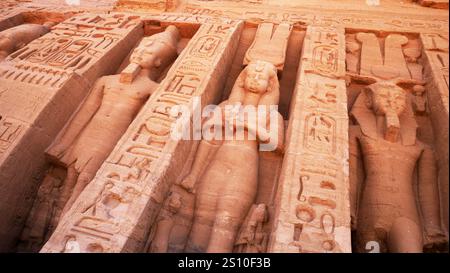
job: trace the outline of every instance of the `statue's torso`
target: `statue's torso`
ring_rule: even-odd
[[[416,164],[423,150],[419,142],[414,145],[406,146],[402,145],[401,142],[395,143],[387,141],[382,138],[375,139],[364,136],[359,138],[363,156],[366,177],[362,192],[359,215],[358,219],[362,220],[367,219],[371,222],[375,221],[382,226],[390,225],[397,217],[407,217],[418,222],[418,214],[416,204],[415,191],[413,190],[415,170]]]
[[[141,78],[130,84],[125,84],[119,83],[119,75],[104,77],[105,85],[103,91],[103,96],[101,104],[98,110],[94,115],[88,125],[83,129],[74,146],[74,157],[84,156],[88,156],[93,153],[100,153],[106,156],[113,149],[115,144],[129,126],[138,112],[145,103],[153,90],[149,90],[149,86],[154,86],[154,83],[148,78]]]
[[[114,75],[105,77],[105,81],[106,83],[103,92],[103,99],[100,107],[95,117],[104,118],[128,118],[133,117],[140,109],[147,100],[153,90],[149,90],[154,83],[149,78],[141,77],[137,78],[133,83],[129,84],[119,83],[119,75]]]

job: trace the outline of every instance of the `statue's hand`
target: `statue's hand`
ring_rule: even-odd
[[[195,176],[191,174],[190,174],[185,178],[184,178],[182,182],[181,181],[180,186],[186,190],[191,193],[195,193],[195,189],[194,188],[196,181],[197,180]]]
[[[437,227],[432,227],[430,228],[426,228],[424,246],[426,248],[432,248],[437,247],[440,245],[447,243],[448,240],[445,233],[443,232],[441,228]]]

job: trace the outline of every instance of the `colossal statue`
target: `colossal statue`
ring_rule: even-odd
[[[177,57],[177,47],[180,37],[178,29],[173,26],[168,26],[164,32],[143,38],[139,45],[135,48],[130,57],[130,63],[120,74],[102,77],[97,81],[82,105],[63,130],[63,132],[47,150],[47,156],[57,166],[63,166],[67,171],[66,177],[63,182],[52,186],[56,187],[60,184],[57,197],[52,210],[50,222],[42,220],[49,217],[46,212],[33,210],[29,217],[28,228],[23,232],[32,232],[39,222],[46,222],[50,233],[55,228],[60,218],[70,207],[85,187],[94,177],[96,172],[135,117],[141,108],[158,86],[157,80],[160,76]],[[37,200],[49,198],[43,191],[44,196],[38,196]],[[47,208],[47,206],[38,205],[38,207]],[[47,176],[44,181],[50,180]],[[22,235],[23,239],[29,237]]]
[[[67,177],[64,183],[60,198],[60,205],[64,204],[63,215],[69,208],[87,184],[94,176],[96,172],[130,124],[143,105],[158,86],[156,81],[162,70],[174,61],[177,55],[177,46],[179,35],[177,28],[170,25],[164,32],[143,39],[130,57],[130,64],[120,75],[104,76],[97,81],[83,105],[70,122],[65,130],[64,135],[50,146],[46,154],[53,159],[67,167]]]
[[[412,108],[411,98],[406,90],[391,81],[381,81],[370,85],[363,90],[357,99],[350,114],[358,124],[350,129],[350,149],[352,216],[353,226],[356,230],[356,251],[365,252],[368,244],[378,243],[382,252],[422,252],[424,246],[445,241],[445,236],[441,228],[436,164],[433,150],[416,138],[417,125]],[[362,163],[366,178],[357,175],[358,160]],[[420,87],[414,86],[414,92],[422,91]]]
[[[264,142],[270,139],[277,139],[277,150],[281,150],[283,143],[283,118],[278,112],[278,126],[270,125],[271,129],[268,133],[254,127],[248,120],[241,124],[248,134],[244,139],[207,140],[203,139],[199,145],[190,174],[181,182],[181,186],[190,191],[196,190],[196,198],[193,224],[186,248],[187,252],[232,252],[237,234],[246,216],[255,200],[258,184],[258,143]],[[237,106],[241,112],[245,106],[253,106],[257,107],[274,105],[278,105],[279,99],[279,86],[276,67],[269,62],[261,61],[252,61],[240,74],[227,101],[223,102],[220,106],[226,113],[226,106]],[[235,132],[239,129],[234,120],[233,114],[223,113],[227,124],[233,124]],[[266,115],[265,123],[270,122]]]

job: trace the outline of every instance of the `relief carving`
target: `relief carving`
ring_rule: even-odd
[[[0,158],[3,153],[6,153],[7,149],[11,146],[21,133],[25,126],[26,125],[22,122],[13,118],[5,117],[7,116],[1,116],[0,114]]]
[[[156,232],[158,215],[170,190],[178,171],[173,172],[173,168],[178,169],[183,160],[180,153],[186,149],[185,141],[176,141],[171,138],[171,128],[178,119],[171,114],[171,107],[181,105],[188,106],[193,100],[193,96],[201,95],[203,101],[203,92],[218,92],[220,78],[215,73],[231,65],[222,55],[235,51],[236,40],[243,23],[234,22],[234,26],[222,23],[221,32],[210,36],[222,39],[216,48],[199,44],[197,38],[203,37],[212,29],[216,29],[219,25],[202,25],[195,34],[190,43],[184,44],[190,39],[183,36],[180,47],[186,45],[177,62],[167,71],[167,75],[123,136],[121,140],[103,164],[96,176],[85,188],[70,210],[68,210],[53,234],[40,252],[62,252],[68,237],[75,236],[82,252],[90,251],[90,244],[99,244],[92,249],[105,252],[128,251],[144,251],[152,248],[153,238],[158,233],[158,242],[164,242],[164,232]],[[97,199],[103,186],[110,182],[123,187],[128,186],[134,188],[138,193],[128,205],[127,211],[122,210],[118,215],[119,221],[97,218],[93,219],[89,211],[81,211],[87,200]],[[188,62],[201,63],[205,64],[206,74],[184,69]],[[176,240],[175,245],[170,241],[168,245],[168,251],[178,250],[184,243]],[[133,69],[127,69],[126,74],[122,79],[126,82],[136,74]],[[178,209],[185,212],[184,203],[193,201],[181,191],[183,205]],[[195,56],[200,48],[202,53],[210,49],[215,53],[211,56],[207,55]],[[124,238],[132,235],[136,240],[136,244],[128,244]],[[155,250],[167,244],[154,243]],[[183,81],[178,79],[180,75],[186,76]],[[174,224],[173,229],[179,230],[180,226]],[[184,28],[180,26],[180,32],[184,35]],[[173,216],[178,218],[178,213]]]
[[[42,36],[50,31],[50,29],[53,25],[53,23],[47,23],[43,25],[33,24],[24,24],[14,27],[8,29],[0,32],[0,61],[4,60],[8,55],[22,48],[32,41]]]
[[[374,33],[361,32],[354,34],[347,34],[346,45],[346,57],[347,71],[353,76],[359,75],[363,78],[371,78],[379,80],[392,80],[397,78],[414,80],[418,82],[422,82],[422,73],[423,68],[419,61],[421,54],[421,46],[418,39],[409,38],[405,35],[399,34],[389,34],[384,37],[377,37]]]
[[[39,228],[38,223],[43,221],[41,217],[51,217],[51,224],[46,228],[54,229],[62,216],[70,209],[73,203],[89,182],[94,178],[95,174],[139,111],[158,86],[157,79],[160,75],[177,57],[177,44],[179,40],[178,28],[169,25],[164,32],[143,38],[141,42],[135,49],[130,57],[130,63],[120,74],[102,77],[97,81],[79,110],[73,117],[61,134],[47,150],[47,155],[54,165],[64,167],[67,173],[63,183],[59,183],[59,192],[56,197],[54,212],[50,216],[38,208],[42,205],[37,204],[37,215],[30,218],[37,218],[30,228]],[[139,177],[146,168],[148,162],[140,161],[130,163],[136,170],[129,174],[130,178]],[[109,212],[104,212],[102,216],[110,217]],[[98,211],[94,209],[94,214],[99,213],[103,210]],[[51,179],[47,176],[44,181]]]
[[[348,252],[448,252],[448,66],[448,11],[448,0],[372,1],[355,1],[350,11],[348,1],[300,1],[296,4],[264,0],[159,0],[83,1],[75,8],[64,4],[3,0],[0,4],[0,198],[7,201],[0,203],[0,251],[77,253],[134,252],[166,253],[189,252],[259,253],[272,252],[325,253]],[[248,108],[279,106],[281,111],[276,110],[252,120]],[[219,104],[207,117],[195,111],[208,104]],[[189,137],[175,138],[173,132],[186,127]],[[263,150],[276,138],[274,150]]]

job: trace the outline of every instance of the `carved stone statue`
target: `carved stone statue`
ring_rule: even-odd
[[[168,249],[168,245],[170,237],[171,232],[174,225],[174,217],[180,209],[182,205],[182,198],[178,193],[172,192],[161,212],[157,220],[155,231],[151,244],[150,248],[147,252],[156,253],[166,253]]]
[[[177,56],[177,44],[180,39],[178,29],[173,26],[168,26],[165,31],[143,39],[130,57],[130,63],[119,75],[104,76],[97,81],[84,103],[68,124],[59,138],[47,149],[47,154],[54,162],[67,168],[67,174],[58,200],[57,209],[62,210],[53,221],[58,222],[59,216],[67,211],[85,187],[93,178],[98,169],[107,157],[141,108],[156,89],[158,85],[156,81],[159,76],[174,60]]]
[[[10,28],[0,32],[0,62],[4,59],[10,54],[14,52],[23,47],[32,41],[42,36],[50,31],[50,28],[55,24],[50,22],[43,25],[35,24],[24,24]]]
[[[60,192],[60,188],[64,180],[64,175],[65,171],[59,167],[53,166],[48,171],[39,189],[31,210],[22,233],[18,247],[18,251],[22,251],[29,252],[27,251],[37,252],[48,238],[56,226],[53,226],[52,220],[57,212],[56,209],[57,205],[56,205]]]
[[[268,242],[268,234],[263,230],[263,226],[268,220],[268,215],[267,208],[265,204],[261,204],[257,205],[253,205],[243,225],[235,243],[235,252],[244,253],[264,253]]]
[[[426,113],[427,103],[425,92],[425,88],[421,85],[415,85],[413,88],[413,109],[416,115],[423,115]]]
[[[96,172],[131,123],[137,113],[157,87],[156,80],[162,69],[168,66],[177,57],[177,45],[179,38],[178,29],[170,25],[165,32],[143,39],[141,43],[134,51],[130,58],[131,63],[120,75],[106,76],[98,80],[82,107],[66,129],[64,135],[49,148],[48,155],[67,165],[67,177],[60,198],[65,205],[63,212],[67,211],[86,185],[94,176]]]
[[[256,129],[248,122],[244,122],[242,126],[248,133],[248,137],[241,140],[220,140],[214,139],[210,141],[203,139],[199,145],[190,174],[181,182],[181,186],[192,192],[195,184],[197,191],[193,224],[186,248],[187,252],[232,252],[237,234],[245,218],[253,203],[257,192],[258,182],[258,144],[269,139],[277,139],[277,150],[281,150],[283,139],[283,117],[278,113],[278,128],[272,128],[268,134]],[[229,99],[221,104],[221,106],[230,105],[241,107],[249,105],[258,106],[278,105],[279,99],[279,86],[276,68],[270,63],[262,61],[252,61],[240,74],[231,92]],[[230,115],[224,114],[225,118]],[[251,134],[254,138],[249,137]]]
[[[417,124],[412,110],[411,99],[408,95],[407,91],[392,82],[379,82],[370,85],[361,92],[352,109],[351,114],[358,125],[350,129],[350,150],[352,213],[352,224],[356,231],[357,251],[364,252],[368,244],[379,243],[381,252],[422,252],[423,246],[440,242],[446,239],[441,228],[436,164],[433,151],[426,145],[416,139]],[[359,161],[363,166],[357,167],[365,170],[365,179],[355,169]],[[417,183],[417,191],[413,188]]]

